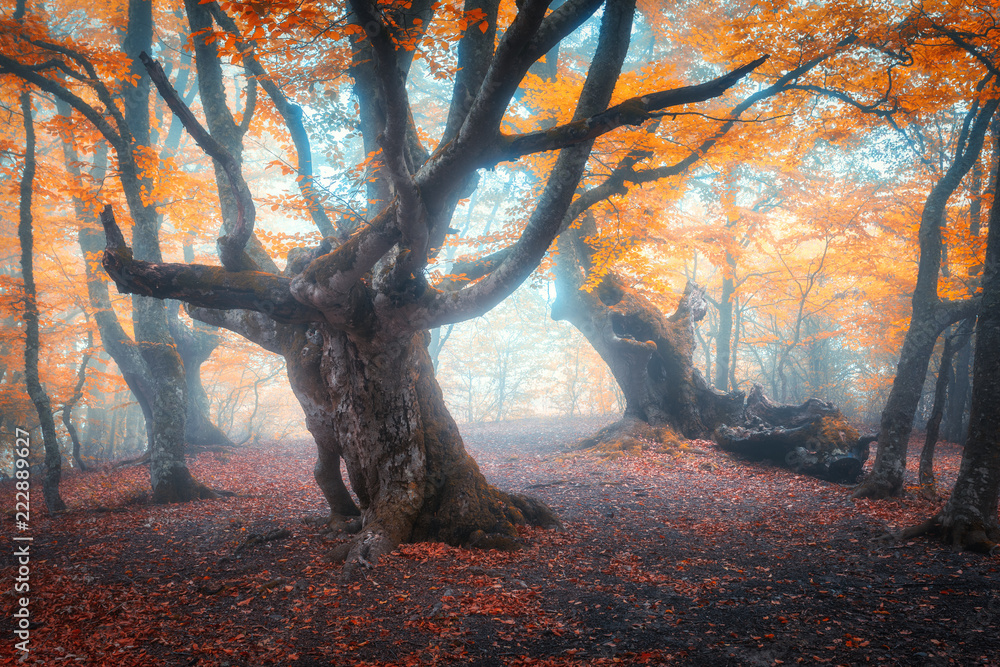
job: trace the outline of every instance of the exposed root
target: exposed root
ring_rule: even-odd
[[[958,551],[966,551],[984,554],[992,554],[1000,550],[1000,525],[985,525],[979,521],[958,518],[949,520],[944,513],[940,513],[916,525],[906,528],[893,536],[894,541],[904,541],[925,535],[935,537]]]
[[[882,500],[887,499],[901,495],[900,493],[893,493],[892,485],[887,481],[878,479],[873,476],[870,476],[857,486],[852,494],[852,499],[867,499]]]
[[[319,528],[319,532],[324,533],[337,533],[341,532],[351,534],[356,534],[361,530],[362,526],[360,516],[355,515],[347,516],[337,513],[333,513],[327,515],[304,517],[301,520],[303,524]]]
[[[628,455],[638,455],[645,451],[669,452],[674,453],[687,447],[684,439],[667,426],[653,426],[639,419],[627,417],[600,430],[596,434],[578,441],[572,449],[579,451],[592,453],[605,458],[616,458]]]
[[[151,459],[151,452],[148,450],[141,455],[137,457],[120,461],[114,464],[114,468],[118,468],[136,465],[147,465]]]
[[[250,534],[236,549],[233,555],[238,555],[244,550],[252,546],[275,540],[286,539],[292,536],[291,530],[281,528],[272,530],[265,534]]]
[[[334,547],[327,555],[332,562],[343,562],[344,566],[340,577],[342,581],[350,581],[363,569],[372,569],[382,556],[392,552],[399,545],[400,541],[392,537],[384,530],[376,526],[366,529],[350,541]]]

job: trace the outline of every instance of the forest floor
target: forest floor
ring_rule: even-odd
[[[151,506],[142,502],[149,480],[145,468],[67,474],[63,487],[71,511],[55,518],[39,512],[40,488],[36,484],[30,534],[30,650],[23,664],[66,665],[659,665],[887,664],[940,665],[1000,664],[1000,558],[956,553],[925,539],[894,545],[873,540],[884,532],[920,522],[940,506],[913,495],[889,502],[851,501],[849,488],[793,474],[771,465],[737,460],[700,440],[681,450],[618,458],[564,452],[567,446],[607,422],[605,418],[531,420],[462,427],[469,448],[490,480],[503,488],[532,494],[548,502],[566,522],[564,531],[526,530],[524,550],[513,552],[463,550],[438,544],[407,544],[348,584],[340,581],[341,568],[323,556],[337,542],[300,520],[321,513],[324,502],[311,478],[315,451],[307,441],[275,443],[233,453],[199,455],[191,465],[196,476],[211,486],[237,492],[235,497],[183,505]],[[0,665],[16,662],[11,615],[16,567],[10,546],[0,556],[5,594]],[[936,468],[945,489],[955,480],[960,448],[941,443]],[[13,533],[13,488],[5,483],[7,533]],[[289,537],[256,543],[251,538],[279,529],[291,531]],[[919,444],[912,442],[910,468],[915,470]]]

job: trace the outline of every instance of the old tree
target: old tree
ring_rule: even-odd
[[[121,291],[149,298],[138,302],[152,314],[146,353],[155,367],[175,378],[154,403],[154,409],[172,411],[174,432],[184,420],[172,399],[183,389],[165,339],[164,315],[149,301],[170,298],[186,302],[197,319],[226,327],[287,358],[290,379],[319,449],[317,479],[336,516],[357,513],[338,472],[343,457],[364,523],[348,559],[370,562],[402,541],[432,539],[457,544],[502,545],[516,537],[516,524],[552,525],[558,520],[540,503],[491,488],[467,453],[441,395],[426,348],[428,329],[483,314],[506,297],[540,265],[555,240],[577,216],[572,211],[595,140],[624,126],[638,126],[671,111],[720,96],[764,62],[753,53],[741,67],[702,82],[613,100],[633,32],[634,1],[571,0],[552,8],[548,2],[528,0],[511,9],[491,1],[467,4],[446,123],[433,138],[415,123],[409,83],[415,44],[437,19],[431,3],[350,2],[341,36],[351,44],[350,68],[358,106],[356,122],[371,157],[367,212],[332,222],[317,203],[311,213],[325,239],[317,246],[292,253],[282,272],[254,238],[254,203],[242,172],[240,125],[226,105],[221,59],[213,29],[229,35],[249,78],[262,87],[295,141],[303,196],[314,204],[308,141],[303,132],[301,110],[289,102],[238,25],[220,6],[187,1],[185,8],[194,43],[199,87],[207,129],[195,118],[155,61],[131,50],[133,77],[142,87],[150,74],[162,97],[215,164],[224,226],[218,245],[222,267],[165,263],[150,249],[132,253],[109,206],[102,215],[108,242],[103,263]],[[478,187],[478,171],[534,154],[558,151],[524,228],[504,251],[479,260],[474,272],[433,283],[427,270],[453,229],[450,223],[459,202]],[[34,39],[19,60],[4,58],[3,69],[67,102],[113,140],[122,179],[140,183],[145,173],[136,163],[149,141],[105,94],[94,104],[75,93],[63,76],[91,86],[96,74],[76,51]],[[593,17],[597,42],[570,121],[522,133],[505,131],[505,115],[529,68]],[[132,242],[152,243],[157,223],[136,220]],[[129,206],[131,214],[154,215],[140,190]],[[130,2],[130,18],[148,11],[148,3]],[[248,97],[245,121],[254,113]]]

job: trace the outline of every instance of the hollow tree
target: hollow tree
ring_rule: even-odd
[[[474,3],[483,20],[464,32],[458,47],[458,67],[447,122],[434,150],[426,151],[413,123],[406,81],[409,46],[435,17],[433,3],[379,4],[355,0],[348,15],[367,60],[355,62],[361,128],[366,142],[378,152],[369,216],[351,236],[333,235],[288,263],[284,275],[256,267],[246,250],[253,235],[253,202],[236,160],[191,115],[158,74],[158,88],[201,145],[223,168],[238,204],[235,224],[218,242],[222,267],[152,262],[134,259],[108,207],[102,216],[108,240],[103,265],[123,292],[178,299],[199,309],[235,313],[256,312],[260,331],[288,326],[304,334],[315,356],[305,368],[317,394],[318,417],[327,421],[361,505],[363,527],[347,557],[353,562],[370,562],[404,540],[438,540],[458,544],[500,545],[510,543],[518,523],[553,524],[556,518],[540,503],[491,488],[468,453],[444,404],[427,350],[428,329],[483,314],[506,297],[535,270],[564,225],[595,139],[622,126],[642,124],[658,111],[715,98],[761,64],[761,58],[705,83],[649,93],[609,106],[629,42],[635,3],[615,0],[605,3],[597,46],[571,122],[536,132],[508,135],[500,129],[506,110],[528,68],[594,14],[602,3],[595,0],[569,0],[549,13],[547,1],[526,0],[498,39],[498,2]],[[449,224],[458,202],[476,187],[476,170],[534,153],[560,151],[524,229],[499,261],[485,261],[477,279],[431,285],[424,272],[452,230]],[[329,445],[317,439],[321,459]]]
[[[592,206],[643,184],[683,176],[740,124],[743,116],[757,104],[791,90],[799,80],[856,42],[856,36],[849,33],[781,74],[774,75],[774,81],[743,100],[725,114],[725,119],[686,155],[673,164],[655,165],[652,151],[636,150],[625,155],[609,170],[590,176],[597,183],[582,193],[569,208],[564,225],[568,229],[559,237],[556,270],[557,297],[552,309],[552,317],[570,322],[586,337],[611,370],[627,401],[622,423],[597,437],[611,436],[621,430],[666,425],[689,437],[706,437],[719,425],[739,423],[743,414],[742,392],[723,393],[713,388],[693,365],[694,325],[708,312],[704,289],[689,283],[675,312],[668,316],[613,271],[605,269],[595,272],[595,248],[587,239],[599,236],[594,217],[587,213]],[[462,266],[461,270],[473,271],[474,266]]]

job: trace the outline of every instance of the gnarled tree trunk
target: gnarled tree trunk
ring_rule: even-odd
[[[424,332],[404,337],[376,336],[368,341],[335,335],[324,339],[323,374],[335,402],[337,431],[353,488],[359,497],[365,528],[354,548],[356,554],[369,561],[406,540],[435,540],[454,544],[499,547],[513,545],[517,535],[514,526],[528,521],[535,525],[557,525],[557,520],[544,505],[521,496],[500,492],[488,484],[464,446],[456,425],[444,403],[441,391],[435,378]]]
[[[703,318],[707,310],[703,289],[693,284],[688,285],[675,313],[667,318],[646,298],[611,274],[606,274],[590,292],[584,288],[590,266],[590,251],[583,239],[595,232],[593,217],[587,215],[578,229],[569,229],[559,236],[556,272],[557,298],[552,307],[552,318],[571,322],[587,339],[609,367],[626,399],[625,416],[654,426],[667,425],[689,438],[708,436],[719,424],[735,423],[740,419],[744,397],[740,391],[727,394],[714,390],[693,365],[694,323]]]

